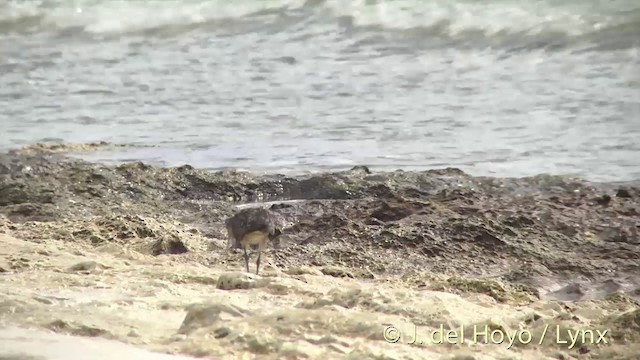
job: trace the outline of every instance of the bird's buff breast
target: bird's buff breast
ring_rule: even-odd
[[[259,231],[256,231],[248,233],[243,237],[242,242],[243,243],[247,245],[255,245],[265,241],[268,237],[267,233]]]

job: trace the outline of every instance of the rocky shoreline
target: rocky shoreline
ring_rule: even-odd
[[[432,299],[447,295],[449,303],[500,308],[506,319],[525,308],[541,317],[539,324],[503,323],[504,329],[527,325],[534,333],[546,322],[574,328],[607,327],[612,337],[608,345],[586,343],[564,351],[560,345],[523,345],[505,352],[492,345],[472,346],[461,344],[434,350],[433,358],[450,358],[459,352],[458,359],[511,358],[602,358],[633,359],[633,344],[640,340],[640,202],[640,187],[596,184],[560,176],[542,175],[518,179],[475,177],[453,168],[420,172],[374,173],[362,165],[348,171],[301,176],[259,175],[242,172],[210,172],[191,167],[161,168],[137,162],[114,166],[86,162],[66,155],[68,151],[93,150],[107,143],[78,146],[35,146],[0,154],[0,235],[6,244],[0,258],[0,277],[6,290],[0,294],[0,314],[6,323],[80,333],[83,325],[69,325],[80,318],[64,318],[63,301],[33,300],[37,292],[27,281],[44,286],[43,277],[57,275],[62,285],[95,277],[89,288],[102,281],[116,292],[119,266],[131,269],[126,277],[135,283],[156,279],[181,288],[175,292],[187,296],[171,306],[149,301],[146,308],[167,306],[176,318],[190,314],[197,324],[189,324],[189,316],[171,334],[132,337],[123,329],[112,329],[105,322],[95,335],[108,334],[112,338],[141,345],[161,351],[219,358],[351,358],[419,358],[425,352],[414,345],[389,344],[382,338],[382,324],[378,332],[365,330],[357,337],[359,346],[346,343],[339,329],[353,329],[351,322],[330,329],[318,322],[321,311],[353,313],[354,319],[366,313],[394,317],[394,321],[435,328],[435,318],[453,325],[470,324],[451,309],[435,315],[426,309],[411,309],[416,296]],[[222,221],[242,206],[256,202],[264,203],[280,216],[285,227],[280,251],[269,253],[266,276],[257,277],[242,273],[241,256],[228,248]],[[205,298],[209,292],[220,292],[228,303],[219,303],[198,316],[186,305],[199,303],[192,297]],[[259,303],[270,308],[261,313],[241,297],[260,296],[268,293]],[[151,269],[162,263],[175,267],[175,273],[162,266],[160,272],[137,276],[135,269]],[[285,307],[299,315],[299,322],[277,320]],[[245,336],[255,327],[273,336],[273,341]],[[309,324],[316,324],[316,336],[334,339],[311,341]],[[16,315],[22,309],[34,313],[30,321]],[[225,312],[238,327],[224,326]],[[496,321],[494,315],[470,322]],[[56,319],[65,325],[51,326]]]

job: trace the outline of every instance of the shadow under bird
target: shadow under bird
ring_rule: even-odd
[[[265,208],[258,207],[243,209],[225,221],[231,247],[242,247],[244,251],[244,256],[246,271],[249,272],[249,256],[247,252],[247,248],[257,246],[258,254],[256,264],[256,276],[259,271],[261,255],[266,246],[268,240],[272,242],[275,248],[277,246],[276,239],[281,235],[281,231],[277,224],[277,219],[275,214]]]

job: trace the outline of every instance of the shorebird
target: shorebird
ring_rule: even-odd
[[[272,241],[276,246],[275,241],[280,235],[281,231],[277,225],[277,218],[273,213],[266,209],[260,207],[244,209],[227,219],[225,223],[230,243],[230,247],[239,247],[238,244],[243,248],[246,271],[249,272],[249,256],[247,252],[247,248],[257,246],[258,250],[258,255],[256,263],[256,276],[258,273],[260,265],[261,254],[266,246],[267,240]]]

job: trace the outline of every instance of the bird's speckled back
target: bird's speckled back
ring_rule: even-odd
[[[279,231],[276,227],[276,220],[275,215],[268,210],[260,207],[256,207],[254,208],[247,208],[240,211],[228,219],[227,219],[225,223],[229,237],[229,247],[234,247],[246,234],[257,231],[265,232],[270,235],[270,237],[279,235]]]

